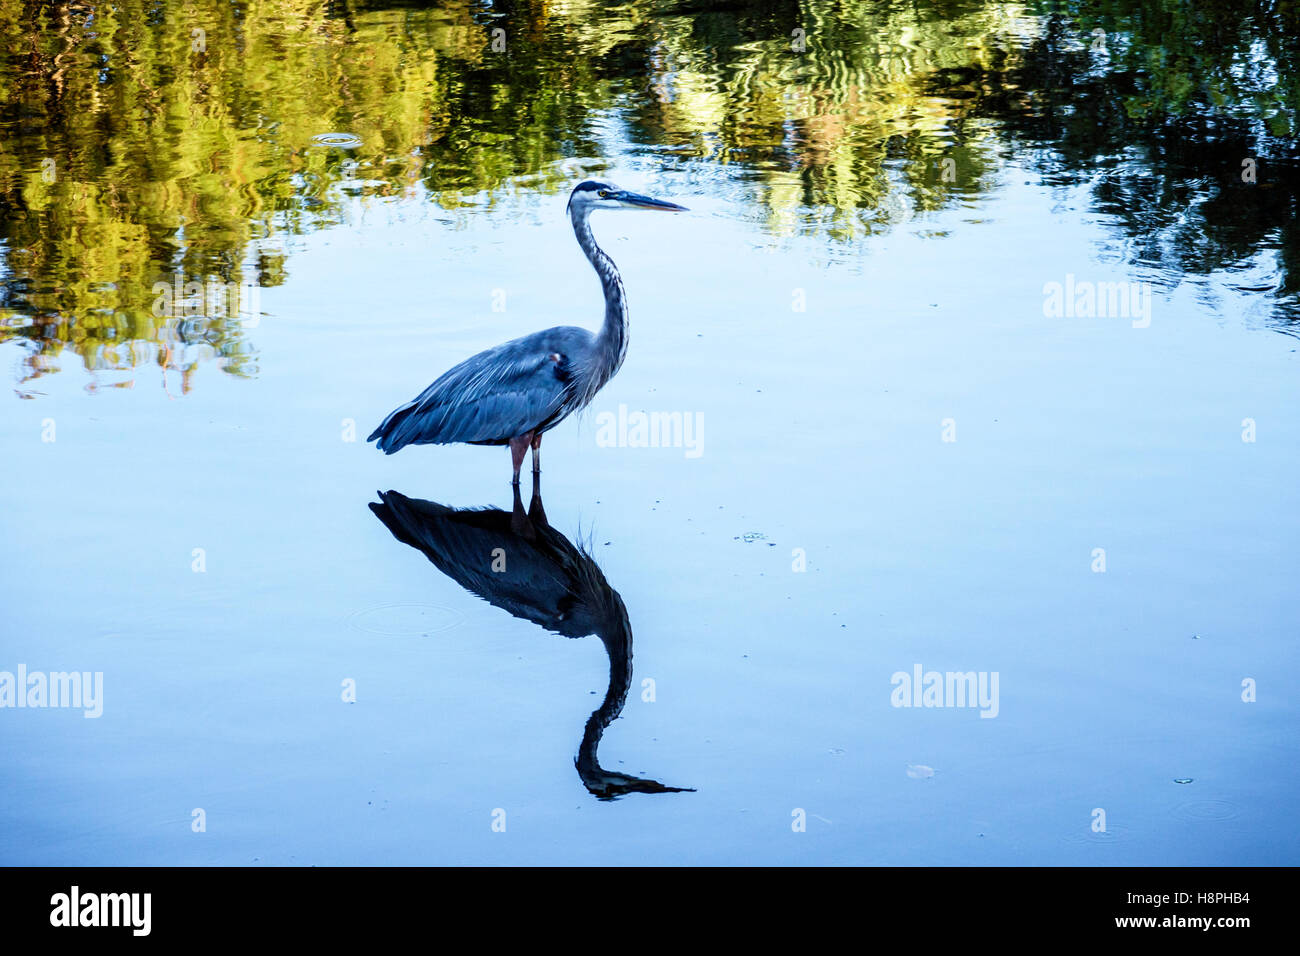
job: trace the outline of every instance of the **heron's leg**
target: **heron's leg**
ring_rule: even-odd
[[[542,439],[541,433],[535,435],[532,441],[532,457],[533,473],[535,477],[540,474],[540,446]]]
[[[519,472],[526,453],[532,440],[533,434],[529,433],[510,440],[509,445],[512,457],[513,471],[513,477],[512,484],[519,485]]]

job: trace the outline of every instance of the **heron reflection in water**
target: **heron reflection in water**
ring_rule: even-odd
[[[655,793],[692,791],[605,769],[598,763],[597,750],[604,731],[622,712],[632,681],[632,635],[625,605],[589,554],[549,526],[537,491],[526,514],[517,484],[511,514],[496,508],[453,508],[427,500],[412,499],[394,491],[378,493],[382,501],[368,505],[396,538],[424,553],[436,567],[467,590],[509,613],[570,639],[596,634],[604,644],[610,664],[609,683],[602,703],[587,720],[575,763],[585,789],[601,799],[612,799],[631,792]],[[504,554],[504,569],[493,570],[494,561]]]

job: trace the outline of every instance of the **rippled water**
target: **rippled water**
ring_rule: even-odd
[[[1124,2],[893,4],[320,6],[288,2],[43,7],[0,0],[0,365],[12,391],[0,416],[4,490],[0,703],[6,672],[102,672],[102,711],[0,707],[0,861],[12,863],[1292,863],[1295,859],[1297,504],[1297,25],[1275,5]],[[542,517],[513,502],[505,450],[422,446],[385,458],[363,439],[383,416],[466,355],[552,324],[599,325],[601,293],[564,220],[567,191],[590,175],[690,206],[681,217],[596,213],[593,231],[622,269],[633,322],[627,362],[587,411],[547,435]],[[995,704],[895,707],[914,670],[997,676]],[[681,414],[692,443],[638,448],[635,413]],[[491,578],[476,564],[498,547],[527,561]]]

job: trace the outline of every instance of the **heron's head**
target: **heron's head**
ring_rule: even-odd
[[[571,214],[585,216],[595,209],[632,209],[669,212],[686,211],[686,207],[670,202],[628,191],[608,182],[590,180],[579,183],[573,190],[569,199],[568,208]]]

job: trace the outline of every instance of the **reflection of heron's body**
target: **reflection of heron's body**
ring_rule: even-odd
[[[602,734],[623,709],[632,680],[631,630],[626,607],[590,556],[548,525],[536,494],[530,514],[525,516],[516,484],[513,515],[495,508],[455,509],[431,501],[411,499],[393,491],[380,494],[382,501],[369,506],[397,539],[423,552],[436,567],[463,587],[492,604],[555,633],[573,638],[596,634],[606,648],[610,663],[609,685],[601,706],[589,717],[575,763],[585,787],[596,796],[609,799],[630,792],[679,792],[683,789],[601,768],[596,755]]]
[[[526,449],[533,449],[533,471],[538,472],[541,435],[573,412],[586,407],[622,364],[627,344],[628,317],[623,286],[616,265],[596,243],[587,220],[594,209],[624,208],[678,211],[685,207],[622,190],[609,183],[586,181],[574,188],[567,207],[576,238],[600,279],[606,303],[604,324],[598,334],[573,326],[556,327],[519,338],[477,354],[444,373],[419,396],[390,413],[368,438],[389,455],[410,444],[466,443],[510,446],[516,484]]]

